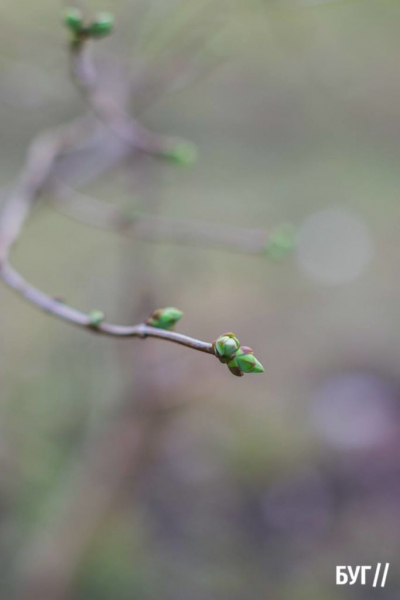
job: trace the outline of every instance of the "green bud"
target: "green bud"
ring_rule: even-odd
[[[162,329],[171,329],[182,318],[183,314],[181,311],[176,308],[172,307],[168,307],[163,309],[159,309],[153,312],[151,316],[146,322],[149,325]]]
[[[265,247],[264,251],[267,256],[273,259],[278,260],[283,258],[295,248],[295,237],[296,231],[294,226],[289,223],[285,223],[276,228],[270,235],[267,245]]]
[[[240,343],[233,333],[228,333],[219,337],[214,343],[214,351],[219,358],[224,358],[226,359],[232,357],[240,347]]]
[[[241,346],[238,350],[232,360],[228,363],[228,367],[232,373],[239,376],[245,373],[260,373],[264,372],[264,369],[259,361],[255,357],[251,348]]]
[[[229,366],[230,362],[228,365],[228,367],[229,369],[232,374],[239,377],[243,377],[244,375],[244,374],[240,369],[238,366]]]
[[[164,156],[172,160],[181,165],[185,166],[189,166],[193,165],[196,161],[198,156],[198,151],[196,145],[186,141],[182,140],[177,142],[170,150],[165,151]]]
[[[83,21],[83,17],[82,13],[78,8],[70,7],[65,11],[64,16],[64,23],[66,27],[70,29],[74,33],[79,33],[82,29]]]
[[[246,355],[237,357],[237,363],[240,370],[244,373],[259,373],[264,372],[264,369],[259,361],[255,357],[253,354],[248,354]]]
[[[114,16],[110,13],[106,12],[102,12],[97,15],[96,19],[87,29],[87,34],[92,37],[98,38],[100,37],[107,36],[111,31],[114,25]]]
[[[98,310],[94,310],[89,313],[90,325],[93,327],[97,327],[104,321],[105,317],[104,313]]]

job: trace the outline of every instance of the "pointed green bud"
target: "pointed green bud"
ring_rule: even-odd
[[[197,147],[193,144],[184,140],[179,140],[181,141],[177,141],[171,149],[165,151],[164,156],[172,160],[181,165],[186,166],[191,166],[197,161],[198,153]]]
[[[237,365],[243,373],[259,373],[264,372],[264,368],[262,366],[252,353],[247,353],[239,354],[236,357]]]
[[[90,326],[95,327],[97,327],[104,321],[105,317],[104,313],[98,310],[94,310],[89,313],[90,325]]]
[[[251,348],[246,347],[242,346],[238,350],[232,360],[228,363],[228,367],[233,374],[238,375],[240,371],[241,374],[248,373],[260,373],[264,372],[264,369],[259,361],[255,357]]]
[[[82,31],[83,25],[83,17],[82,13],[78,8],[70,7],[65,10],[64,16],[64,25],[74,33],[78,33]]]
[[[96,19],[87,29],[87,34],[92,37],[97,38],[101,37],[106,36],[112,31],[114,24],[114,16],[110,13],[106,12],[102,12],[97,15]]]
[[[172,307],[168,307],[163,309],[159,309],[153,312],[151,316],[146,322],[149,325],[162,329],[171,329],[182,318],[183,314],[181,311],[176,308]]]
[[[264,373],[265,371],[265,370],[262,364],[256,359],[255,359],[256,361],[256,365],[255,363],[253,370],[250,372],[255,373]]]
[[[276,228],[270,235],[267,245],[265,247],[264,251],[267,256],[275,260],[278,260],[283,258],[295,248],[295,241],[296,229],[291,223],[285,223]]]
[[[218,357],[223,358],[229,358],[233,356],[240,347],[240,343],[233,333],[229,333],[221,336],[214,342],[214,351]]]

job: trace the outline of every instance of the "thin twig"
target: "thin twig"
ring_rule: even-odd
[[[131,326],[114,325],[109,323],[100,323],[94,327],[90,316],[63,303],[38,289],[26,281],[8,262],[9,252],[20,234],[25,221],[29,214],[32,206],[45,184],[50,171],[57,157],[71,141],[71,132],[68,128],[59,130],[58,134],[50,133],[40,137],[31,147],[26,165],[14,190],[10,195],[0,218],[0,276],[7,285],[16,291],[27,300],[46,312],[77,326],[110,336],[123,337],[138,337],[142,338],[151,337],[168,340],[203,352],[212,353],[212,345],[174,332],[155,328],[142,324]]]
[[[182,139],[172,138],[151,132],[136,119],[128,114],[98,83],[98,79],[91,55],[90,41],[84,38],[79,38],[70,43],[70,63],[72,79],[90,108],[93,112],[111,131],[135,150],[157,155],[168,155]]]
[[[10,248],[17,238],[34,202],[44,187],[51,173],[57,158],[81,141],[83,136],[87,136],[88,131],[81,118],[66,125],[39,135],[32,143],[28,151],[26,161],[16,184],[9,194],[5,202],[0,221],[0,262],[6,259]]]
[[[253,229],[222,226],[210,223],[187,219],[178,219],[142,214],[135,214],[129,215],[107,203],[76,191],[61,182],[57,182],[54,187],[51,201],[61,213],[89,226],[122,234],[126,236],[153,242],[167,242],[192,246],[195,245],[218,248],[235,252],[264,255],[268,242],[268,233],[262,229]]]
[[[132,326],[116,325],[104,322],[98,325],[93,326],[90,316],[65,304],[61,301],[46,294],[30,284],[20,276],[18,272],[7,263],[3,262],[0,266],[0,276],[7,285],[16,291],[27,300],[44,311],[75,326],[85,328],[97,333],[115,337],[138,337],[143,339],[150,337],[167,340],[206,353],[213,353],[212,344],[208,343],[171,331],[155,328],[142,323]]]

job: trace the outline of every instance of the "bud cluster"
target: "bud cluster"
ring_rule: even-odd
[[[215,355],[219,358],[220,362],[227,364],[230,371],[233,375],[241,377],[246,373],[260,373],[264,372],[264,369],[259,361],[255,358],[252,348],[241,346],[239,341],[233,333],[226,333],[216,339],[213,343],[213,348]]]
[[[181,311],[176,308],[172,307],[167,307],[163,309],[158,309],[152,313],[148,320],[147,318],[146,324],[157,328],[169,330],[173,328],[180,319],[182,318],[183,314]]]
[[[78,8],[70,7],[65,11],[64,18],[64,24],[71,32],[75,41],[82,40],[88,38],[99,38],[108,35],[112,30],[114,23],[114,18],[112,14],[107,12],[99,13],[91,23],[85,23],[84,17],[82,13]]]

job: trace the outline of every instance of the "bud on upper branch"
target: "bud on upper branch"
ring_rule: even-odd
[[[114,23],[114,18],[112,14],[107,12],[103,12],[98,14],[93,21],[89,23],[85,23],[83,14],[78,8],[70,7],[64,12],[64,24],[71,32],[73,36],[73,41],[77,42],[88,38],[98,38],[103,37],[111,33]]]

